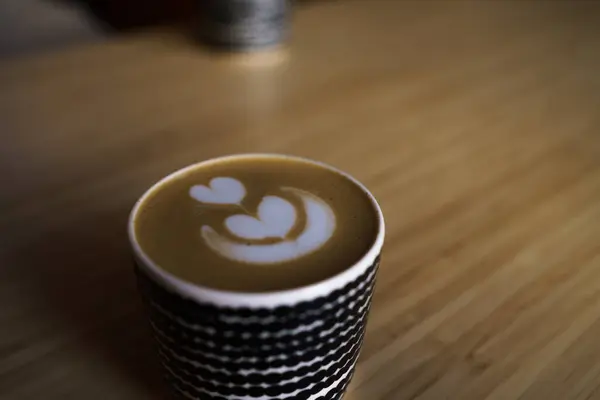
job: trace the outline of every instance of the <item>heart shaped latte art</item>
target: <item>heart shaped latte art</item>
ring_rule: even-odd
[[[228,230],[237,237],[250,240],[257,240],[276,237],[284,238],[288,234],[295,224],[297,216],[294,206],[286,200],[275,196],[265,196],[258,207],[258,211],[257,218],[246,215],[235,215],[227,218],[225,224]]]
[[[225,177],[218,177],[211,180],[208,187],[204,185],[196,185],[190,188],[189,192],[190,196],[199,202],[203,203],[218,204],[240,204],[246,195],[246,190],[243,184],[239,181],[233,178]]]

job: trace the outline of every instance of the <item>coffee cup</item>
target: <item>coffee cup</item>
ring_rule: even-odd
[[[381,210],[372,194],[357,180],[336,168],[314,161],[292,156],[247,154],[212,159],[180,170],[159,181],[142,196],[131,213],[129,231],[139,285],[167,382],[176,398],[210,400],[341,399],[351,379],[363,341],[384,239],[384,222]],[[167,256],[174,252],[183,254],[189,251],[194,267],[177,269],[175,264],[189,259]],[[190,246],[171,240],[174,235],[194,236]],[[224,244],[208,243],[221,237],[227,243],[239,241],[234,250]],[[194,215],[188,229],[187,214]],[[346,250],[351,256],[333,254]],[[304,275],[300,272],[313,268],[313,272]],[[339,264],[328,269],[326,262]],[[171,223],[173,219],[182,221],[179,225]]]

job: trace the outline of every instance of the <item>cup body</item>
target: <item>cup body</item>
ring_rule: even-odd
[[[341,173],[357,184],[372,201],[379,219],[379,230],[371,248],[361,259],[338,274],[322,281],[292,290],[262,293],[245,293],[221,291],[185,282],[163,270],[147,257],[136,241],[133,227],[143,196],[132,211],[129,230],[140,291],[147,310],[166,378],[176,398],[210,400],[280,400],[284,399],[329,400],[340,399],[348,386],[362,345],[384,238],[384,223],[381,211],[372,195],[358,182],[348,175]],[[157,185],[187,170],[185,169],[166,178]]]

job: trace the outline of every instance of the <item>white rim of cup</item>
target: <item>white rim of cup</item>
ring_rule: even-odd
[[[236,308],[244,307],[251,308],[272,308],[292,305],[305,301],[310,301],[327,295],[353,281],[372,265],[381,252],[383,246],[385,234],[385,225],[382,210],[376,199],[364,185],[352,176],[345,172],[325,163],[298,156],[272,153],[243,153],[229,155],[208,159],[188,166],[178,170],[164,177],[150,187],[136,202],[130,214],[128,224],[128,235],[138,266],[160,285],[185,297],[204,303]],[[243,292],[222,290],[188,282],[168,272],[155,263],[143,250],[137,240],[135,230],[135,224],[138,213],[146,200],[161,187],[167,183],[198,168],[226,161],[247,159],[250,158],[263,158],[284,159],[302,162],[318,166],[340,175],[352,182],[368,197],[375,210],[378,221],[378,231],[376,237],[368,251],[357,262],[340,272],[326,279],[307,285],[285,290],[261,292]]]

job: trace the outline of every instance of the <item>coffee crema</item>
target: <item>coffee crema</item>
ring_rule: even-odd
[[[370,196],[354,181],[333,169],[307,160],[292,157],[268,155],[244,155],[207,161],[174,174],[155,185],[141,200],[133,217],[134,236],[142,251],[160,268],[188,282],[209,288],[239,292],[265,292],[297,288],[324,280],[350,267],[361,259],[375,243],[379,227],[377,208]]]

